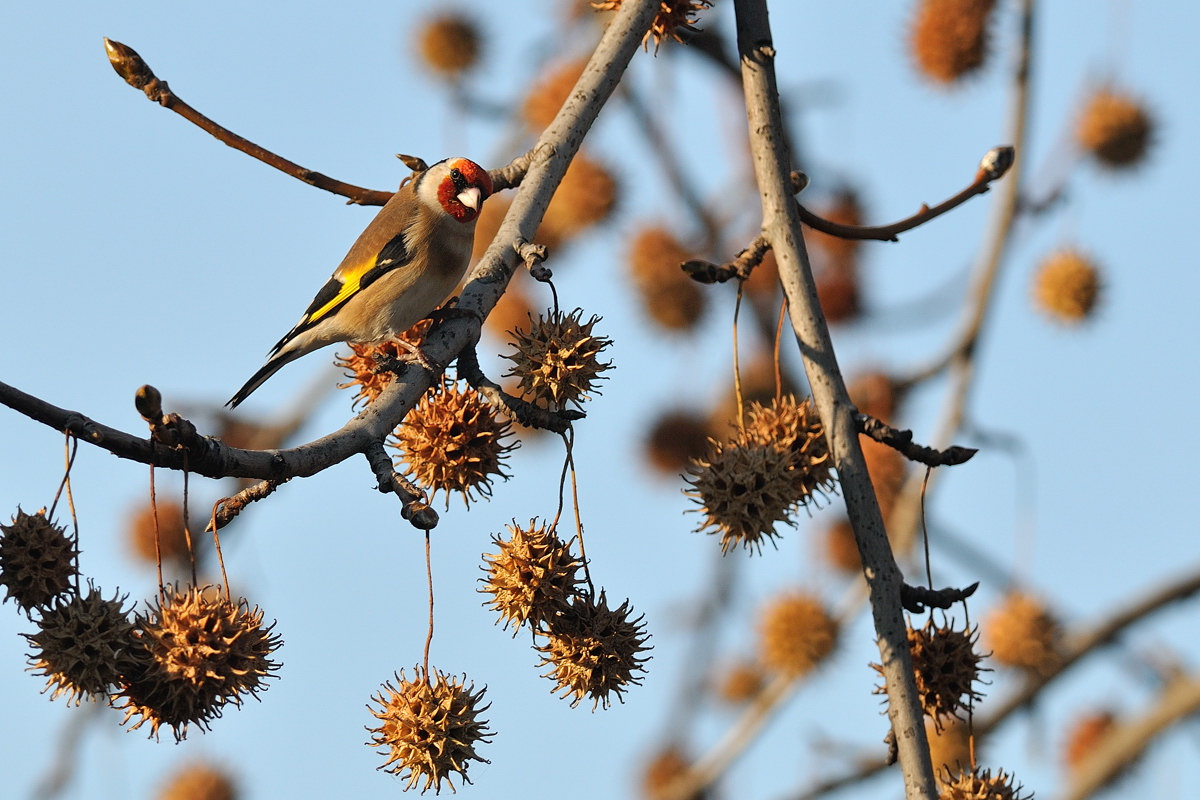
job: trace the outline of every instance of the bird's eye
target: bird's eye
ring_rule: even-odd
[[[458,168],[452,168],[449,176],[455,188],[456,192],[460,192],[467,188],[468,183],[466,179]]]

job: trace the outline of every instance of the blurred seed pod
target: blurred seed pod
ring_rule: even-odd
[[[766,682],[766,676],[762,667],[755,660],[743,659],[725,667],[720,674],[715,677],[714,688],[717,698],[728,705],[741,705],[750,701],[759,694]]]
[[[869,371],[858,374],[848,381],[848,392],[858,411],[889,423],[895,419],[898,405],[902,398],[898,395],[897,386],[893,378],[883,371]]]
[[[643,768],[641,780],[641,797],[645,800],[678,800],[681,796],[670,791],[674,781],[686,773],[692,762],[678,745],[669,745],[653,755]],[[693,794],[684,796],[682,800],[704,800],[708,795],[702,790]]]
[[[701,319],[706,306],[706,297],[701,286],[682,271],[679,265],[693,256],[676,237],[663,226],[643,227],[630,240],[628,263],[633,284],[638,294],[644,313],[661,328],[672,331],[687,331],[693,329]]]
[[[833,653],[838,637],[838,624],[816,596],[803,592],[792,592],[773,598],[762,611],[759,621],[759,659],[764,666],[775,672],[798,678],[810,672]]]
[[[997,663],[1039,674],[1050,674],[1061,661],[1060,646],[1062,631],[1060,624],[1043,603],[1032,596],[1018,591],[1009,592],[985,617],[982,626],[984,642]]]
[[[200,762],[192,762],[175,771],[157,795],[157,800],[237,800],[239,793],[233,778],[228,772],[211,764]]]
[[[1077,324],[1091,317],[1095,311],[1102,289],[1102,282],[1098,267],[1090,257],[1075,249],[1063,249],[1045,258],[1038,267],[1034,279],[1033,296],[1036,306],[1047,315],[1059,322],[1066,324]]]
[[[148,501],[132,512],[128,525],[128,541],[133,555],[141,562],[152,565],[157,564],[156,537],[157,529],[157,549],[161,554],[163,562],[183,563],[188,557],[188,545],[182,504],[171,500],[157,500],[153,506]]]
[[[1106,87],[1094,90],[1087,100],[1076,124],[1075,134],[1078,145],[1104,167],[1115,169],[1133,168],[1144,162],[1155,132],[1154,121],[1142,102],[1119,90]]]
[[[934,719],[926,718],[925,725],[934,772],[940,786],[943,781],[970,769],[971,760],[970,743],[970,730],[967,722],[956,717],[943,719]]]
[[[11,598],[26,613],[48,604],[56,597],[73,590],[78,577],[76,545],[65,529],[48,520],[45,507],[30,516],[19,508],[10,525],[0,524],[0,584],[6,589],[5,602]]]
[[[534,305],[527,290],[527,279],[520,277],[524,272],[518,271],[509,285],[485,320],[483,329],[500,342],[507,342],[513,337],[513,332],[520,328],[529,329],[534,311]]]
[[[478,718],[491,704],[480,705],[487,687],[474,692],[474,685],[436,670],[429,676],[417,665],[411,681],[401,671],[395,675],[396,684],[387,681],[372,700],[379,708],[368,707],[379,724],[366,730],[373,735],[367,746],[378,748],[387,759],[379,768],[406,780],[405,791],[419,786],[422,793],[433,787],[439,794],[443,781],[454,791],[453,777],[455,773],[464,783],[471,783],[467,773],[471,762],[491,763],[476,753],[476,745],[490,742],[492,733],[487,727],[488,721]]]
[[[851,574],[857,574],[861,569],[861,557],[850,521],[844,516],[839,516],[831,523],[825,526],[823,530],[823,551],[828,562],[840,572]]]
[[[919,0],[910,30],[909,43],[910,53],[918,70],[924,77],[937,84],[949,85],[976,71],[983,65],[989,49],[989,23],[995,0]]]
[[[610,218],[617,204],[618,190],[616,179],[608,168],[584,153],[578,153],[571,162],[546,211],[538,230],[538,241],[562,242],[569,240],[589,228],[602,223]]]
[[[818,215],[831,222],[847,226],[860,226],[864,224],[865,212],[861,198],[858,192],[848,187],[843,187],[834,193],[828,203],[817,210]],[[848,265],[853,263],[861,248],[862,240],[837,236],[804,226],[803,230],[806,243],[818,250],[829,260],[837,264]]]
[[[567,99],[582,73],[587,62],[585,58],[560,63],[544,72],[542,78],[531,90],[524,100],[521,110],[521,115],[530,129],[540,131],[549,126]]]
[[[1117,724],[1116,715],[1109,709],[1091,711],[1076,719],[1070,726],[1064,744],[1063,761],[1068,771],[1075,772],[1097,748],[1107,735],[1115,729]]]
[[[467,15],[452,12],[437,15],[424,21],[416,31],[416,51],[422,64],[432,72],[450,78],[458,78],[477,64],[481,50],[481,36],[473,19]]]
[[[686,471],[693,459],[702,458],[707,451],[710,426],[705,415],[684,408],[676,408],[660,412],[643,438],[643,449],[648,465],[658,473],[668,476],[677,476]]]

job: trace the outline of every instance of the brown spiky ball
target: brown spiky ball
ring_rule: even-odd
[[[974,651],[978,635],[977,630],[954,628],[952,624],[935,625],[930,618],[921,628],[908,627],[907,633],[918,691],[925,714],[939,727],[949,718],[958,718],[963,713],[969,714],[975,703],[982,699],[982,694],[974,688],[980,677],[982,655]],[[876,688],[877,694],[886,694],[886,686]],[[883,667],[872,663],[873,668],[882,675]]]
[[[584,563],[571,552],[569,543],[563,542],[552,528],[534,518],[524,527],[515,522],[508,526],[509,538],[493,535],[496,552],[484,554],[486,576],[481,591],[493,595],[489,605],[498,613],[505,629],[512,623],[515,636],[526,623],[536,630],[558,613],[566,610],[582,581],[579,571]]]
[[[919,0],[910,31],[909,45],[911,55],[920,73],[933,82],[944,85],[952,84],[980,68],[984,62],[988,49],[989,19],[994,6],[994,0]]]
[[[459,77],[477,64],[481,50],[481,37],[474,21],[465,15],[454,13],[446,13],[427,19],[416,31],[416,50],[423,65],[434,72],[452,78]]]
[[[568,314],[553,310],[530,320],[527,330],[519,328],[514,332],[513,346],[516,352],[502,357],[514,362],[505,375],[519,380],[521,394],[557,410],[572,405],[580,408],[592,393],[600,394],[597,388],[598,381],[607,379],[602,373],[612,368],[612,362],[600,361],[600,354],[611,345],[611,339],[595,334],[594,329],[600,318],[594,315],[586,322],[582,320],[582,310],[578,308]]]
[[[692,257],[692,253],[664,226],[652,226],[639,229],[630,240],[628,263],[633,284],[639,296],[644,313],[658,326],[669,331],[688,331],[695,327],[703,315],[707,299],[700,285],[687,276],[679,266]]]
[[[133,720],[130,731],[149,723],[151,737],[157,738],[161,725],[170,727],[177,741],[185,738],[190,723],[206,730],[228,702],[240,706],[244,695],[254,695],[267,688],[266,679],[274,677],[280,665],[269,657],[283,642],[272,631],[273,625],[263,626],[263,612],[242,599],[235,603],[219,592],[209,592],[207,587],[190,587],[183,591],[168,586],[165,594],[144,614],[137,614],[134,636],[141,646],[137,650],[140,670],[127,680],[112,702],[125,710],[124,725]]]
[[[837,623],[817,597],[806,592],[791,592],[775,598],[762,611],[759,622],[759,658],[763,665],[775,672],[795,677],[803,676],[814,669],[832,653],[836,645],[839,631]]]
[[[832,461],[824,434],[824,429],[811,398],[797,399],[794,395],[786,394],[767,403],[752,402],[746,410],[744,433],[746,441],[779,448],[790,456],[787,474],[793,485],[796,505],[804,505],[833,488]]]
[[[374,401],[397,376],[388,366],[412,358],[412,351],[395,339],[373,344],[348,343],[351,350],[349,355],[337,354],[334,364],[345,372],[348,381],[337,386],[341,389],[355,389],[352,406],[366,405]],[[414,346],[421,346],[433,324],[433,319],[421,319],[398,337]]]
[[[704,517],[696,531],[720,535],[721,550],[726,553],[740,545],[752,553],[760,553],[764,541],[771,542],[777,536],[776,527],[779,523],[794,524],[791,519],[796,498],[794,484],[788,475],[793,462],[790,454],[778,447],[746,441],[742,436],[728,441],[710,440],[710,450],[703,459],[694,460],[685,479],[690,487],[684,493],[700,506],[698,512]]]
[[[571,699],[571,706],[575,707],[586,698],[593,699],[593,711],[598,706],[608,708],[614,695],[623,702],[623,693],[633,684],[640,684],[642,679],[637,673],[644,672],[648,657],[639,654],[650,649],[643,617],[633,618],[633,610],[627,600],[615,609],[609,609],[603,589],[598,597],[585,594],[575,594],[569,607],[548,622],[546,640],[536,648],[542,655],[540,666],[548,665],[552,670],[544,676],[554,681],[562,697]]]
[[[663,42],[669,39],[682,43],[681,29],[693,33],[698,30],[692,26],[699,20],[693,15],[712,6],[711,0],[660,0],[658,11],[642,41],[644,50],[648,47],[649,39],[654,38],[656,55]],[[601,11],[615,11],[621,7],[623,0],[598,0],[591,3],[592,7]]]
[[[379,723],[377,727],[369,727],[372,738],[367,744],[380,750],[387,760],[379,768],[407,780],[406,791],[419,785],[422,793],[432,788],[439,794],[444,780],[454,792],[453,776],[457,774],[464,783],[471,783],[467,773],[472,761],[491,763],[476,753],[476,745],[490,742],[491,732],[487,727],[488,721],[478,718],[491,704],[480,705],[487,687],[475,692],[473,684],[467,685],[465,675],[461,680],[436,670],[429,676],[417,665],[412,681],[405,678],[403,670],[395,675],[396,685],[388,681],[372,699],[379,707],[367,706]]]
[[[467,508],[476,495],[490,498],[492,477],[508,478],[502,467],[504,459],[518,443],[505,441],[511,435],[512,423],[503,417],[473,388],[459,389],[456,383],[445,380],[425,394],[395,433],[394,447],[398,449],[405,473],[434,493],[444,492],[447,509],[451,493],[460,493]]]
[[[1076,125],[1076,140],[1081,148],[1103,166],[1114,169],[1132,168],[1143,162],[1152,140],[1154,129],[1153,121],[1142,102],[1123,92],[1110,88],[1102,88],[1093,92],[1087,101]]]
[[[1070,325],[1079,323],[1091,317],[1096,308],[1102,288],[1102,282],[1099,270],[1094,260],[1079,250],[1069,248],[1055,252],[1042,261],[1036,272],[1033,287],[1033,296],[1036,306],[1054,320]]]
[[[24,635],[35,652],[29,655],[30,670],[48,679],[44,691],[50,691],[52,701],[66,694],[68,704],[79,705],[83,699],[106,698],[113,688],[135,673],[139,664],[137,653],[138,645],[133,636],[134,624],[129,609],[122,608],[126,596],[116,595],[107,601],[96,588],[90,586],[86,593],[59,596],[48,606],[42,608],[37,621],[38,633]]]
[[[1031,800],[1032,795],[1021,795],[1021,785],[1013,786],[1014,776],[998,769],[993,777],[990,769],[965,771],[956,774],[948,772],[943,774],[940,790],[939,800]]]
[[[226,771],[208,763],[196,762],[184,766],[169,777],[168,781],[157,796],[157,800],[236,800],[238,793],[233,777]]]
[[[73,539],[67,535],[65,529],[48,520],[45,507],[31,516],[19,508],[10,525],[0,525],[0,583],[6,590],[4,601],[11,599],[26,613],[48,604],[56,597],[73,589],[77,579],[77,550]]]
[[[1060,624],[1043,603],[1030,595],[1019,591],[1009,592],[983,620],[982,627],[984,641],[997,663],[1039,674],[1050,674],[1061,661],[1060,646],[1062,631]]]

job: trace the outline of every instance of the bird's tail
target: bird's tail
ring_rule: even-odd
[[[235,408],[277,371],[286,364],[304,355],[307,351],[300,349],[278,352],[269,359],[238,391],[226,404],[229,408]]]

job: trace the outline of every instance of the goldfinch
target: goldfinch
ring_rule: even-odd
[[[271,349],[268,360],[226,404],[235,408],[282,366],[314,350],[339,342],[375,343],[392,338],[430,314],[452,292],[464,274],[472,251],[475,223],[484,200],[494,191],[488,171],[472,161],[462,157],[446,159],[417,174],[393,195],[352,246],[325,286],[319,291],[297,325]]]

